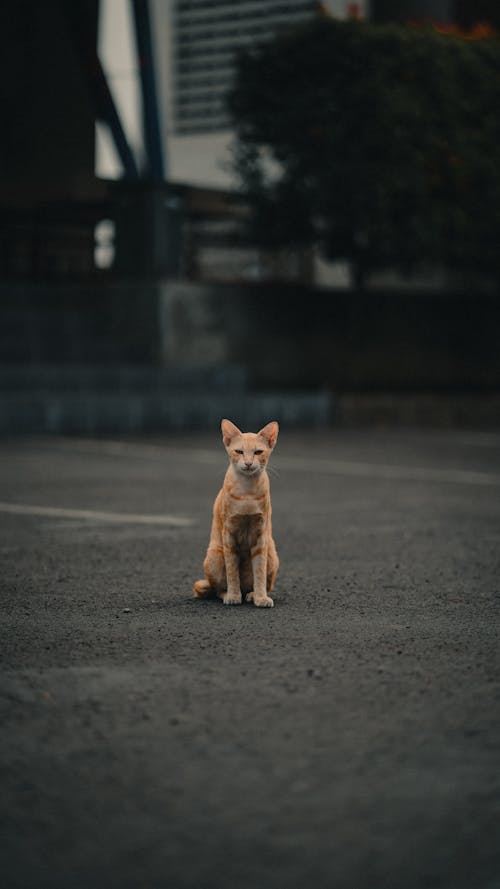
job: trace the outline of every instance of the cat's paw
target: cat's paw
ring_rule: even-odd
[[[256,597],[255,593],[252,591],[247,594],[245,602],[252,602],[257,607],[274,607],[274,602],[272,598],[266,595],[260,597]]]
[[[238,605],[242,604],[242,598],[241,594],[230,594],[226,592],[222,596],[222,601],[224,605]]]

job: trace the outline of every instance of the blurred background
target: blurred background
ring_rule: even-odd
[[[500,423],[499,280],[500,195],[498,106],[500,13],[494,0],[331,0],[321,3],[298,0],[72,0],[16,0],[1,7],[2,112],[0,207],[0,432],[86,433],[209,428],[224,414],[249,427],[275,417],[288,425],[372,423],[491,426]]]

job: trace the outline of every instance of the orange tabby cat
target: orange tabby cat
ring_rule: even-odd
[[[230,461],[222,487],[214,503],[211,536],[204,564],[205,579],[196,581],[194,588],[195,598],[220,597],[225,605],[241,605],[243,593],[246,601],[260,607],[271,607],[275,604],[268,594],[273,588],[279,565],[279,560],[272,535],[270,487],[266,467],[270,455],[276,443],[279,429],[277,421],[269,423],[258,433],[242,433],[230,420],[221,420],[223,439]]]

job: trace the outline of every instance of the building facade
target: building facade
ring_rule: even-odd
[[[233,78],[234,59],[238,52],[270,37],[282,28],[300,23],[314,14],[317,4],[311,0],[288,0],[252,0],[235,4],[231,2],[194,2],[190,0],[176,0],[174,7],[174,75],[175,97],[173,113],[173,126],[175,134],[184,135],[219,131],[231,127],[226,106],[226,95]]]

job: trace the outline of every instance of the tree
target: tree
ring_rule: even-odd
[[[500,277],[500,40],[486,33],[486,39],[466,40],[459,33],[440,33],[433,28],[415,29],[321,18],[241,56],[229,102],[236,130],[235,165],[254,210],[254,233],[260,243],[268,246],[317,244],[328,258],[349,259],[360,284],[370,271],[390,267],[409,272],[423,263],[439,263],[454,269],[472,269]]]

